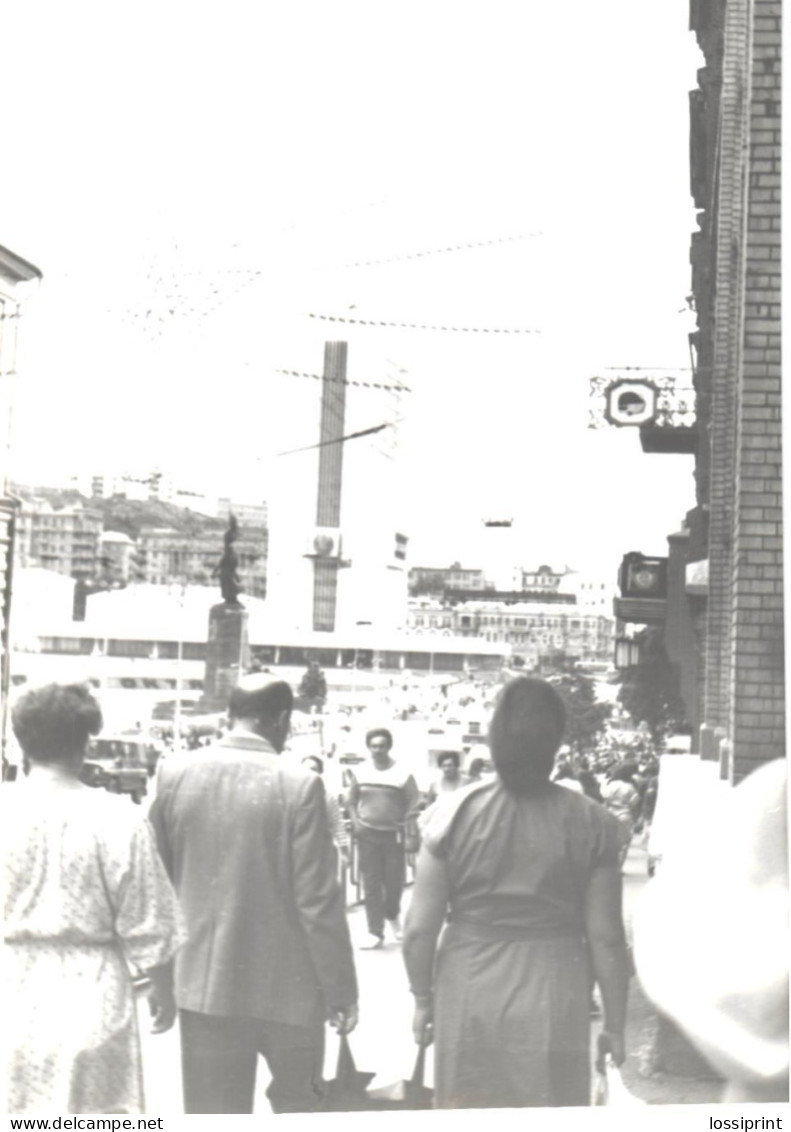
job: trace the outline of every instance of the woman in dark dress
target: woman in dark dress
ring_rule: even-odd
[[[590,995],[594,979],[600,987],[604,1011],[604,1033],[600,1043],[619,1065],[624,1059],[624,1029],[628,981],[626,944],[622,918],[617,821],[591,799],[548,781],[565,723],[564,703],[551,684],[523,676],[506,685],[497,704],[488,736],[497,779],[466,787],[438,805],[424,828],[413,900],[405,927],[404,956],[415,1002],[414,1033],[420,1045],[435,1039],[435,1104],[440,1108],[588,1105],[590,1097]]]

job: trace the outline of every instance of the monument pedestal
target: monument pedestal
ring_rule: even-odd
[[[248,630],[248,611],[241,605],[232,606],[223,602],[211,607],[209,614],[209,626],[205,666],[204,689],[200,707],[207,712],[219,712],[227,709],[231,692],[249,663]]]

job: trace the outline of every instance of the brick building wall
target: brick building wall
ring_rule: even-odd
[[[712,252],[715,261],[711,279],[714,287],[709,492],[709,580],[704,707],[706,722],[713,726],[725,727],[730,712],[731,609],[734,497],[735,488],[733,440],[741,341],[740,326],[743,277],[743,244],[742,237],[745,179],[745,143],[749,119],[747,46],[749,30],[748,3],[727,0],[725,8],[719,130],[719,157],[709,209],[714,228]]]
[[[696,390],[700,442],[696,462],[698,508],[693,517],[690,559],[707,555],[709,561],[707,611],[698,624],[703,631],[703,719],[710,733],[729,739],[731,755],[722,770],[735,782],[759,763],[784,754],[783,571],[781,413],[780,190],[781,4],[776,0],[692,0],[692,23],[707,61],[699,76],[700,88],[692,101],[693,195],[702,212],[692,247],[693,287],[698,318]],[[718,747],[702,743],[707,755],[716,755]]]
[[[752,0],[752,22],[749,52],[749,91],[748,160],[745,209],[746,227],[743,239],[744,281],[742,333],[743,351],[736,421],[732,583],[733,627],[730,709],[727,729],[733,744],[735,778],[741,777],[759,762],[784,754],[783,583],[781,408],[781,301],[780,297],[781,243],[781,4],[776,0]]]

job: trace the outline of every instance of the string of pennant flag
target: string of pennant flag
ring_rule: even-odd
[[[342,265],[347,268],[379,266],[431,257],[444,254],[490,247],[539,237],[544,233],[538,232],[533,232],[506,236],[485,240],[475,241],[420,251],[405,253],[396,256],[365,260],[352,261]]]
[[[402,393],[412,392],[411,388],[401,384],[391,384],[362,381],[327,376],[326,380],[337,384]],[[299,377],[321,381],[325,379],[323,375],[315,373],[276,368],[275,373],[286,376]]]
[[[481,327],[455,326],[357,318],[337,315],[331,315],[308,312],[307,318],[329,322],[343,324],[443,332],[478,334],[511,334],[515,335],[540,334],[539,330],[531,328],[509,327]]]

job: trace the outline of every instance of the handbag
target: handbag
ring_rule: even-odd
[[[334,1079],[326,1084],[320,1111],[335,1112],[427,1109],[433,1106],[433,1090],[423,1085],[425,1066],[425,1045],[419,1048],[411,1078],[370,1091],[367,1087],[376,1074],[357,1070],[347,1036],[341,1035]]]
[[[387,1110],[406,1110],[429,1109],[433,1107],[434,1091],[424,1084],[426,1045],[421,1045],[418,1050],[412,1076],[407,1080],[402,1080],[391,1085],[375,1089],[370,1092],[373,1108]]]
[[[603,1067],[598,1070],[594,1084],[592,1102],[593,1106],[604,1106],[623,1109],[632,1109],[645,1107],[645,1102],[631,1094],[624,1083],[620,1070],[615,1064],[611,1056],[608,1054],[604,1056]]]
[[[324,1095],[319,1111],[334,1112],[364,1111],[371,1108],[367,1086],[376,1074],[357,1070],[347,1037],[344,1033],[340,1039],[335,1075],[334,1079],[326,1083]]]

